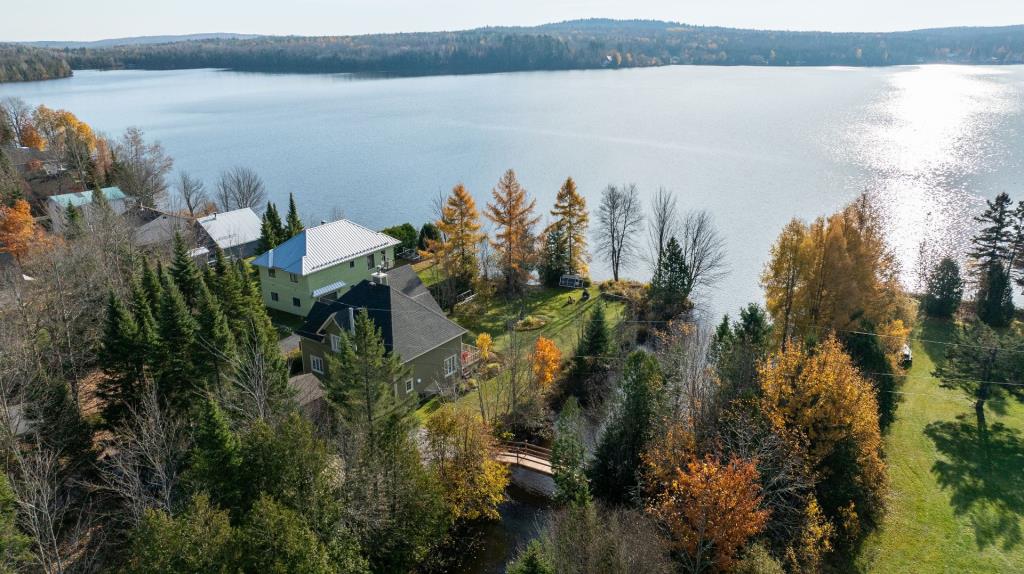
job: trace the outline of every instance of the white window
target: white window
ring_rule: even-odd
[[[448,377],[453,375],[456,372],[458,363],[457,356],[453,355],[444,360],[444,376]]]
[[[405,391],[407,394],[413,392],[414,388],[415,388],[414,381],[413,379],[410,379],[405,382]]]
[[[331,350],[336,353],[341,351],[340,343],[341,341],[341,337],[334,334],[330,334],[330,340]]]
[[[310,357],[311,369],[314,373],[323,374],[324,371],[323,358],[319,356],[311,355]]]

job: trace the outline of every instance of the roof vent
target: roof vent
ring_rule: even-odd
[[[388,275],[384,272],[379,270],[371,275],[371,283],[387,286],[388,284]]]

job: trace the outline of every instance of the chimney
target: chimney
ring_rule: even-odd
[[[355,335],[355,316],[353,307],[349,306],[348,308],[349,328],[351,334]]]

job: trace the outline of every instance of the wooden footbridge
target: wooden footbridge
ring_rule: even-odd
[[[501,443],[495,457],[497,461],[523,468],[549,477],[553,475],[551,463],[551,450],[543,447],[524,442],[509,441]]]

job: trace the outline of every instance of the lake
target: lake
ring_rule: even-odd
[[[1020,197],[1024,143],[1024,68],[936,66],[863,69],[817,68],[677,67],[407,78],[364,78],[345,75],[270,75],[209,70],[76,72],[71,79],[0,86],[0,96],[17,95],[32,103],[69,109],[100,131],[115,135],[127,126],[138,126],[163,143],[178,167],[203,178],[212,188],[219,170],[238,164],[257,168],[279,206],[294,191],[307,224],[339,212],[374,229],[409,220],[416,226],[431,217],[431,200],[463,181],[482,206],[502,172],[511,166],[546,213],[565,176],[573,176],[594,210],[602,188],[611,183],[636,183],[645,199],[661,186],[676,191],[681,208],[710,210],[726,243],[730,276],[702,299],[715,314],[761,298],[758,277],[774,237],[791,217],[811,218],[833,211],[865,190],[878,197],[885,209],[890,238],[904,266],[906,282],[913,287],[917,247],[924,239],[932,248],[962,253],[972,211],[1001,190]],[[599,280],[610,276],[606,263],[595,260],[591,273]],[[647,279],[649,270],[640,264],[627,275]]]

